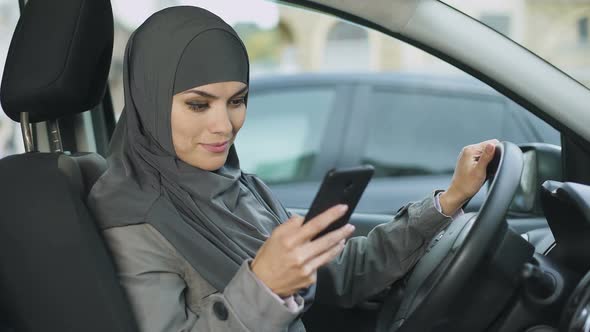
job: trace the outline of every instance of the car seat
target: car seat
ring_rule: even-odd
[[[104,95],[113,48],[113,19],[111,6],[108,0],[63,0],[57,1],[29,0],[23,10],[10,45],[0,89],[0,100],[5,113],[13,120],[21,123],[27,153],[5,157],[0,162],[0,294],[1,321],[8,325],[9,331],[87,331],[132,332],[137,330],[130,306],[118,281],[114,264],[98,229],[85,204],[89,189],[106,167],[105,159],[96,154],[86,153],[71,155],[62,151],[57,120],[63,117],[86,111],[98,105]],[[30,125],[45,120],[51,136],[51,153],[37,152]]]

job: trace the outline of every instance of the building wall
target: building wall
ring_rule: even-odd
[[[280,6],[280,20],[284,27],[289,30],[293,38],[293,42],[297,50],[305,50],[305,52],[298,52],[297,58],[302,70],[307,71],[314,71],[321,70],[327,46],[330,31],[340,20],[330,16],[318,14],[310,14],[309,12],[286,6]],[[399,42],[392,41],[387,37],[376,31],[369,31],[368,36],[368,43],[370,59],[367,70],[374,70],[397,69],[400,65],[400,53]]]
[[[526,10],[528,19],[525,34],[525,39],[527,47],[547,60],[565,71],[586,85],[590,87],[590,39],[581,40],[579,30],[579,20],[585,18],[590,20],[590,0],[553,1],[549,0],[526,0]],[[588,28],[590,30],[590,22],[587,22]]]

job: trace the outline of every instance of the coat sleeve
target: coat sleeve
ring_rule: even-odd
[[[300,297],[295,299],[298,305],[297,309],[290,308],[278,297],[269,290],[250,270],[249,261],[245,261],[222,293],[215,292],[202,299],[197,310],[193,311],[187,305],[185,295],[189,288],[196,285],[187,285],[185,275],[186,263],[166,240],[165,244],[151,233],[145,224],[105,230],[104,234],[118,269],[119,279],[126,293],[135,315],[141,332],[220,331],[287,331],[297,318],[303,307],[303,301]]]
[[[452,221],[450,217],[445,216],[434,206],[434,193],[418,202],[408,204],[400,209],[392,221],[375,227],[366,237],[360,236],[349,239],[342,253],[335,259],[320,269],[318,276],[318,300],[325,303],[330,303],[345,307],[351,307],[380,292],[405,275],[423,255],[432,237],[445,227]]]

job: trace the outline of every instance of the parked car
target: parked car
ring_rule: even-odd
[[[363,213],[390,214],[409,201],[417,200],[435,189],[444,189],[449,185],[457,156],[463,146],[493,138],[518,143],[537,142],[560,145],[559,132],[540,119],[478,80],[465,77],[402,73],[357,73],[343,74],[312,73],[261,77],[252,79],[247,120],[236,143],[243,169],[260,175],[288,208],[307,209],[311,203],[323,176],[329,169],[369,163],[375,167],[375,174],[356,210]],[[466,211],[478,211],[486,195],[482,191],[467,206]]]

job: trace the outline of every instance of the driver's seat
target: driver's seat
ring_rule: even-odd
[[[35,332],[39,331],[130,332],[138,331],[128,302],[120,285],[109,253],[85,204],[88,190],[105,167],[105,159],[95,154],[68,155],[62,152],[57,122],[60,117],[87,111],[100,103],[105,91],[113,44],[113,17],[109,0],[29,0],[21,15],[10,46],[0,92],[3,109],[10,118],[20,122],[24,133],[27,153],[6,157],[0,161],[0,309],[0,322],[8,324],[11,331]],[[29,123],[45,121],[52,130],[52,153],[37,153]]]

